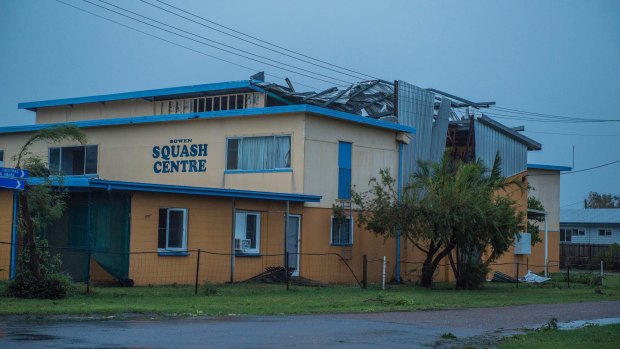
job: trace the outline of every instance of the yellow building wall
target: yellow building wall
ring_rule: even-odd
[[[304,193],[303,181],[304,171],[304,113],[292,114],[206,120],[194,120],[153,124],[127,125],[123,126],[90,128],[83,129],[88,138],[87,144],[95,144],[99,146],[98,162],[98,178],[112,180],[176,185],[239,189],[274,192]],[[225,173],[226,163],[226,137],[281,135],[291,135],[291,164],[292,172],[251,173]],[[153,146],[170,145],[172,139],[191,139],[193,144],[208,144],[208,155],[197,159],[206,159],[206,172],[155,173],[153,168],[155,161],[162,159],[153,159]],[[32,133],[0,135],[0,149],[5,149],[6,167],[13,167],[11,157],[18,152],[20,147]],[[36,155],[47,161],[49,147],[76,145],[76,143],[65,142],[57,145],[42,143],[34,143],[30,150]],[[180,160],[189,158],[176,158]]]
[[[304,188],[307,193],[321,193],[323,197],[320,203],[307,203],[307,207],[331,207],[338,197],[338,141],[352,142],[351,186],[357,191],[361,192],[368,189],[368,183],[371,178],[379,176],[379,171],[384,168],[392,169],[392,177],[397,178],[395,171],[398,167],[398,144],[396,140],[396,132],[372,127],[363,127],[342,121],[309,115],[306,116],[304,165],[306,172],[304,179]]]
[[[11,247],[10,243],[12,243],[13,215],[13,210],[14,206],[13,201],[14,196],[13,191],[0,189],[0,242],[4,242],[0,246],[0,280],[8,280],[11,266]]]
[[[381,237],[360,228],[356,222],[356,213],[354,212],[353,246],[331,246],[331,223],[332,209],[305,207],[302,222],[300,273],[301,277],[328,283],[336,283],[353,284],[363,279],[363,255],[366,254],[369,261],[368,266],[368,279],[370,283],[377,283],[381,281],[382,259],[385,255],[387,260],[386,275],[386,282],[391,281],[394,277],[396,246],[395,239],[385,240]]]
[[[133,193],[132,198],[132,211],[130,247],[131,251],[129,276],[137,285],[154,284],[191,284],[195,283],[197,260],[197,250],[201,249],[199,276],[199,282],[225,283],[230,281],[233,225],[233,198],[225,198],[152,193]],[[237,211],[261,212],[260,256],[235,256],[235,265],[234,282],[242,281],[264,272],[268,266],[283,266],[284,256],[284,225],[285,203],[244,199],[235,199],[234,206]],[[157,252],[158,230],[158,210],[165,207],[188,208],[188,218],[187,246],[190,256],[160,256]],[[290,214],[302,214],[301,204],[290,204]]]
[[[132,100],[111,101],[100,103],[77,104],[70,106],[63,106],[39,108],[36,113],[36,119],[35,123],[40,124],[58,123],[78,121],[107,119],[116,118],[138,116],[147,116],[155,114],[155,106],[153,102],[142,99],[130,99]]]
[[[233,199],[223,198],[151,193],[134,193],[132,198],[131,249],[129,276],[137,285],[160,284],[194,284],[196,275],[197,257],[196,249],[201,249],[199,283],[225,283],[230,281]],[[300,277],[324,283],[337,283],[354,284],[363,278],[363,255],[367,254],[369,262],[368,276],[371,283],[379,283],[381,279],[381,261],[383,256],[387,256],[386,281],[393,280],[395,264],[395,239],[385,240],[355,226],[354,231],[354,242],[352,247],[332,246],[330,242],[331,209],[303,207],[299,202],[290,205],[290,214],[301,215],[299,273]],[[261,212],[260,256],[235,256],[234,282],[241,282],[266,271],[268,267],[284,267],[284,222],[285,202],[236,199],[234,204],[237,211]],[[188,244],[189,256],[160,256],[157,252],[158,209],[162,207],[188,208]]]

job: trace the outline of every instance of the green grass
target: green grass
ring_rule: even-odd
[[[509,305],[614,300],[620,300],[620,276],[608,276],[602,287],[574,284],[568,289],[565,282],[552,282],[541,285],[520,284],[518,289],[512,284],[487,283],[483,289],[472,291],[455,291],[450,284],[439,284],[432,289],[424,289],[418,286],[404,285],[390,286],[388,290],[382,291],[373,286],[366,290],[351,286],[304,287],[293,285],[288,293],[284,285],[256,284],[222,285],[199,288],[199,294],[195,297],[193,286],[160,286],[127,288],[113,287],[93,287],[90,294],[84,294],[83,288],[67,299],[61,300],[31,300],[0,297],[0,315],[16,314],[33,315],[68,314],[101,314],[105,315],[129,313],[172,315],[284,314],[403,311],[502,306]]]
[[[618,348],[620,341],[620,325],[608,325],[606,326],[590,326],[574,330],[561,330],[539,331],[523,335],[518,335],[502,341],[499,347],[501,349],[539,348],[556,349],[570,349],[595,348],[599,349],[612,348]]]

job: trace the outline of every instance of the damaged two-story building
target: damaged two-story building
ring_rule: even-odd
[[[0,147],[6,167],[14,165],[11,159],[28,137],[40,130],[68,123],[84,129],[88,143],[34,144],[31,152],[45,160],[52,175],[62,175],[62,184],[69,192],[68,206],[63,218],[44,234],[52,247],[61,247],[64,268],[77,280],[130,280],[137,285],[158,284],[205,282],[235,282],[249,279],[273,267],[287,265],[294,276],[329,283],[352,283],[360,280],[364,255],[373,260],[386,256],[389,278],[416,281],[418,270],[407,265],[420,257],[420,252],[397,239],[384,240],[355,225],[350,189],[365,190],[370,179],[387,167],[401,185],[416,168],[417,160],[438,160],[449,146],[457,157],[481,158],[487,164],[499,152],[504,162],[504,175],[510,177],[527,175],[527,150],[540,150],[540,144],[486,117],[457,118],[453,108],[483,106],[436,90],[423,89],[401,81],[390,82],[375,80],[318,92],[297,92],[292,88],[253,79],[247,80],[54,100],[20,103],[19,108],[37,112],[34,125],[0,127]],[[4,279],[14,274],[20,239],[17,233],[15,192],[0,189],[0,242],[14,243],[0,246],[0,268]],[[525,210],[527,193],[511,193]],[[441,270],[438,281],[451,279],[447,270]],[[334,217],[334,206],[341,208],[346,217]],[[378,280],[379,272],[370,272],[370,282]],[[516,258],[512,250],[505,258]],[[201,274],[196,276],[197,261]]]

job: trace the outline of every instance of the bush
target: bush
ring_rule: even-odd
[[[66,298],[71,289],[72,281],[68,274],[59,271],[61,263],[59,256],[50,254],[46,240],[38,240],[36,249],[40,262],[41,279],[37,279],[33,276],[30,270],[30,253],[29,248],[25,247],[19,259],[16,272],[16,276],[9,284],[6,291],[6,295],[12,297],[25,298],[59,299]]]
[[[570,282],[573,283],[586,284],[584,285],[595,286],[602,285],[602,278],[599,274],[591,273],[570,273]],[[568,274],[563,272],[563,281],[568,281]]]
[[[471,260],[463,264],[461,271],[461,276],[460,280],[457,280],[457,288],[462,289],[478,289],[482,287],[486,281],[486,277],[490,270],[486,264],[479,260]]]
[[[50,275],[41,280],[37,281],[32,278],[17,278],[9,284],[7,291],[8,296],[19,298],[24,298],[61,299],[66,298],[71,288],[71,280],[69,276],[63,273],[58,273],[56,274]]]
[[[218,293],[218,291],[216,285],[212,283],[208,282],[206,282],[203,287],[203,291],[204,295],[208,296],[217,295]]]
[[[595,267],[599,267],[600,265],[598,261],[603,260],[605,264],[605,269],[613,269],[615,261],[620,259],[620,245],[617,243],[613,243],[603,250],[599,252],[595,259],[597,262]]]

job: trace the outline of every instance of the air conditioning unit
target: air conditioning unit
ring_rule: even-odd
[[[241,251],[246,250],[251,248],[251,240],[249,239],[240,239],[236,238],[234,241],[235,250]]]

